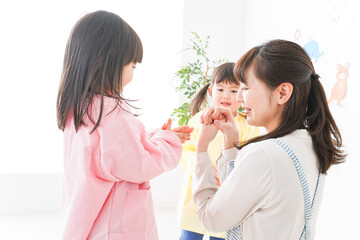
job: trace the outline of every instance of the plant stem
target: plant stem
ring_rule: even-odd
[[[208,63],[206,66],[205,78],[204,87],[207,83],[207,79],[209,67]]]

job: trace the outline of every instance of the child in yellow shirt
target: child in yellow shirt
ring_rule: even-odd
[[[233,73],[234,63],[230,62],[218,66],[214,71],[210,82],[201,89],[196,95],[191,104],[191,112],[193,116],[189,121],[189,127],[195,127],[191,135],[191,139],[184,144],[182,156],[180,163],[185,172],[185,177],[180,195],[176,213],[176,217],[179,223],[181,230],[180,240],[202,240],[204,235],[210,236],[210,240],[220,240],[225,238],[225,233],[212,233],[207,231],[203,226],[198,219],[196,206],[192,199],[191,183],[194,171],[195,153],[195,149],[197,138],[201,124],[200,123],[200,116],[204,110],[200,111],[208,92],[211,97],[214,107],[226,107],[231,109],[240,133],[240,142],[244,142],[261,134],[259,129],[247,124],[245,116],[238,112],[240,105],[236,100],[237,93],[240,86],[240,82],[235,77]],[[209,145],[208,152],[212,162],[215,176],[217,176],[216,171],[215,162],[223,147],[223,134],[219,131],[216,137]],[[221,185],[216,177],[215,181],[218,186]]]

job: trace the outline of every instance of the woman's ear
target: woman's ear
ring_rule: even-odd
[[[279,85],[276,90],[278,99],[277,98],[278,104],[282,105],[288,102],[290,98],[292,95],[293,89],[293,85],[290,83],[286,82]]]
[[[210,87],[208,88],[208,92],[211,98],[212,95],[212,92]]]

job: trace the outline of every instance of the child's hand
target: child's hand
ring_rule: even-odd
[[[178,127],[171,129],[172,132],[176,134],[179,138],[181,142],[181,143],[185,143],[186,141],[191,139],[191,133],[194,129],[194,128],[187,126],[181,126],[179,127]]]
[[[161,130],[167,130],[171,131],[172,120],[173,119],[169,118],[166,123],[165,122],[161,128]]]
[[[172,120],[173,119],[169,118],[166,124],[165,122],[161,129],[163,130],[167,130],[171,131],[176,134],[179,138],[181,142],[181,143],[185,143],[185,141],[190,140],[191,136],[190,135],[194,128],[187,126],[182,126],[171,129],[172,121]]]

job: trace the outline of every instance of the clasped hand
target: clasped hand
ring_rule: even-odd
[[[190,140],[191,136],[190,135],[192,131],[193,133],[194,128],[187,126],[182,126],[176,127],[172,129],[171,130],[172,120],[170,117],[167,122],[163,124],[164,125],[160,128],[163,130],[167,130],[172,132],[180,139],[181,143],[185,143],[185,141]]]
[[[218,107],[216,108],[210,108],[200,116],[200,121],[202,124],[200,129],[196,146],[196,152],[206,152],[210,143],[215,137],[220,129],[224,136],[224,149],[228,149],[233,147],[239,143],[239,133],[237,128],[235,122],[232,112],[229,108]]]

